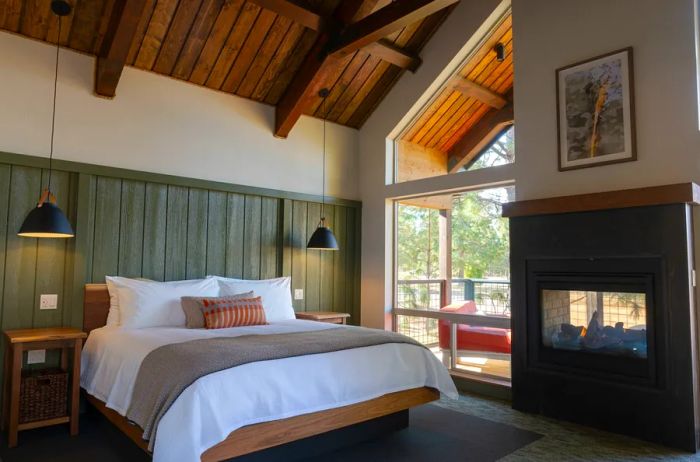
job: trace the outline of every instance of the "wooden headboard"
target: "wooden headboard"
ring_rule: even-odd
[[[110,299],[108,290],[106,284],[86,284],[84,294],[83,330],[89,334],[94,329],[105,326],[110,305]]]

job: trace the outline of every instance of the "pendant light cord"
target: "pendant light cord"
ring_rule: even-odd
[[[58,33],[56,45],[55,73],[53,95],[52,124],[51,133],[49,166],[48,183],[47,190],[51,192],[52,163],[54,144],[55,121],[56,111],[57,82],[58,77],[59,59],[61,28],[61,16],[58,16]]]
[[[325,183],[326,161],[326,120],[327,114],[326,101],[326,97],[325,95],[322,102],[324,115],[323,124],[323,152],[322,185],[322,195],[321,218],[321,224],[324,224],[325,220]]]

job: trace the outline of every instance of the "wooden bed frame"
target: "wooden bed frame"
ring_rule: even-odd
[[[439,391],[428,387],[420,387],[399,392],[387,394],[377,398],[351,405],[243,427],[229,434],[226,439],[205,451],[201,457],[202,462],[220,461],[276,446],[393,414],[439,399]],[[105,326],[110,302],[106,284],[86,284],[85,289],[83,327],[88,334],[94,329]],[[87,400],[113,424],[140,447],[148,452],[148,442],[142,439],[143,429],[128,422],[126,418],[106,407],[105,403],[86,393]]]

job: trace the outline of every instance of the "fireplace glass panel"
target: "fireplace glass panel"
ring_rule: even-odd
[[[542,339],[544,346],[559,349],[642,358],[647,358],[646,294],[642,293],[571,290],[552,290],[546,289],[541,292],[542,332]]]

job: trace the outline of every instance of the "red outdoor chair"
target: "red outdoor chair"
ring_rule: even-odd
[[[492,359],[510,359],[511,347],[511,329],[474,326],[464,324],[457,324],[457,356],[471,356],[484,357]],[[451,352],[450,335],[450,322],[445,320],[438,320],[439,345],[442,351],[443,362],[448,368],[450,365]],[[478,314],[477,307],[475,301],[458,301],[444,307],[440,311],[444,312],[468,314]]]

